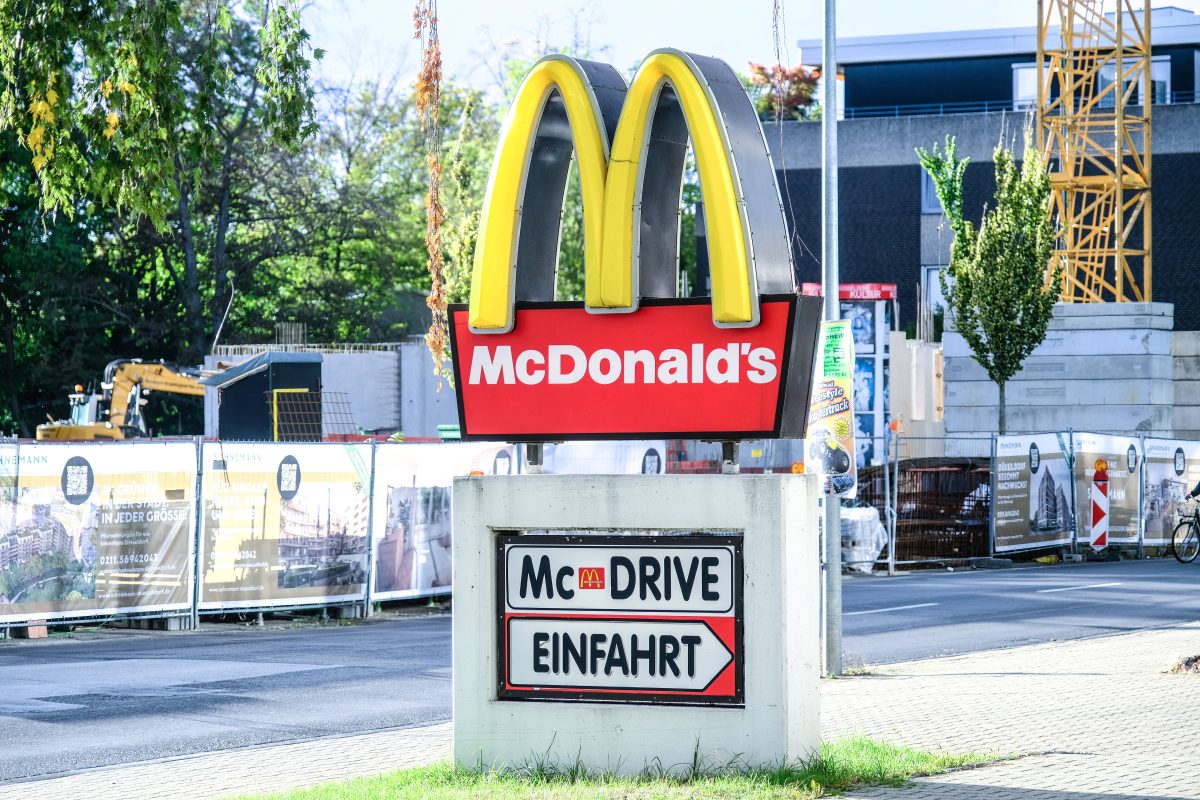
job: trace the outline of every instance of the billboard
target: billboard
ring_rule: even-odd
[[[728,439],[803,436],[820,303],[797,295],[788,232],[759,119],[735,72],[721,60],[664,48],[648,55],[630,84],[610,65],[559,55],[546,56],[531,69],[516,94],[501,132],[483,207],[468,304],[451,307],[448,319],[463,439],[539,442],[609,438],[694,437]],[[690,139],[703,197],[712,290],[712,299],[678,298],[678,201]],[[555,282],[562,206],[571,159],[579,165],[585,238],[583,303],[555,302]]]
[[[370,507],[371,447],[364,444],[227,443],[207,442],[203,446],[203,513],[201,533],[201,576],[200,609],[247,608],[354,601],[364,598],[367,580]]]
[[[450,494],[453,477],[471,474],[513,474],[519,467],[518,456],[508,444],[392,444],[384,443],[376,449],[372,537],[374,552],[371,598],[380,601],[448,594],[451,590],[451,556],[452,534],[450,511]]]
[[[1166,546],[1184,510],[1186,496],[1200,481],[1200,442],[1162,439],[1145,439],[1144,444],[1142,515],[1144,519],[1144,544],[1151,546]]]
[[[5,497],[0,516],[0,621],[77,617],[109,612],[136,613],[184,610],[191,608],[196,472],[196,447],[190,443],[81,444],[29,444],[0,451],[0,491]]]
[[[1141,457],[1139,440],[1132,437],[1074,431],[1072,435],[1074,452],[1074,474],[1078,528],[1077,538],[1080,543],[1092,543],[1093,500],[1098,500],[1094,479],[1098,462],[1105,462],[1107,475],[1107,544],[1137,544],[1139,536],[1138,529],[1139,517],[1138,510],[1141,475],[1140,469]]]
[[[994,513],[995,553],[1010,552],[1071,544],[1075,521],[1072,498],[1072,474],[1068,462],[1069,445],[1065,434],[1048,434],[1001,436],[997,438]]]

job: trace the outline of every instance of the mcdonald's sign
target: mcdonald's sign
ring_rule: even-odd
[[[501,132],[478,235],[469,304],[451,306],[450,333],[463,438],[527,441],[664,436],[728,438],[803,436],[820,310],[819,299],[799,296],[793,270],[790,245],[774,171],[757,114],[733,70],[721,60],[663,49],[645,58],[629,86],[610,65],[555,55],[538,61],[520,87]],[[679,201],[689,138],[694,152],[703,200],[712,288],[712,299],[678,298]],[[562,206],[571,159],[578,163],[583,202],[585,298],[581,303],[554,300]]]

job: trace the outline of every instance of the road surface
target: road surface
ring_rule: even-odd
[[[0,782],[193,753],[447,721],[450,715],[450,618],[445,615],[341,626],[261,629],[210,625],[203,632],[173,634],[127,631],[98,634],[84,641],[2,642],[0,653]],[[1200,566],[1161,560],[972,572],[910,574],[891,578],[847,578],[844,587],[845,651],[849,660],[876,663],[1059,639],[1075,638],[1200,619]]]

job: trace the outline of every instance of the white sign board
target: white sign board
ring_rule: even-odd
[[[497,536],[499,581],[499,698],[503,700],[555,699],[727,705],[742,704],[741,536],[732,533],[667,535],[564,534],[528,531]]]

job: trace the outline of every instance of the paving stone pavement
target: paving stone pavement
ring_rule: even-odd
[[[876,669],[874,675],[825,682],[822,694],[823,733],[826,737],[856,733],[924,748],[1023,756],[996,765],[918,780],[907,788],[859,790],[845,797],[902,800],[1088,800],[1200,798],[1200,674],[1167,674],[1164,670],[1182,657],[1200,654],[1200,622],[1134,633],[911,662]]]
[[[823,736],[833,737],[857,733],[928,749],[1002,754],[1013,757],[998,764],[917,780],[905,788],[859,790],[846,795],[847,800],[1111,800],[1200,800],[1200,674],[1170,675],[1164,670],[1181,657],[1200,654],[1200,622],[1149,631],[903,663],[872,669],[873,674],[823,682]],[[446,724],[219,752],[95,770],[34,782],[0,784],[0,800],[33,800],[74,797],[102,800],[217,798],[278,790],[382,772],[443,759],[450,753],[451,727]]]

